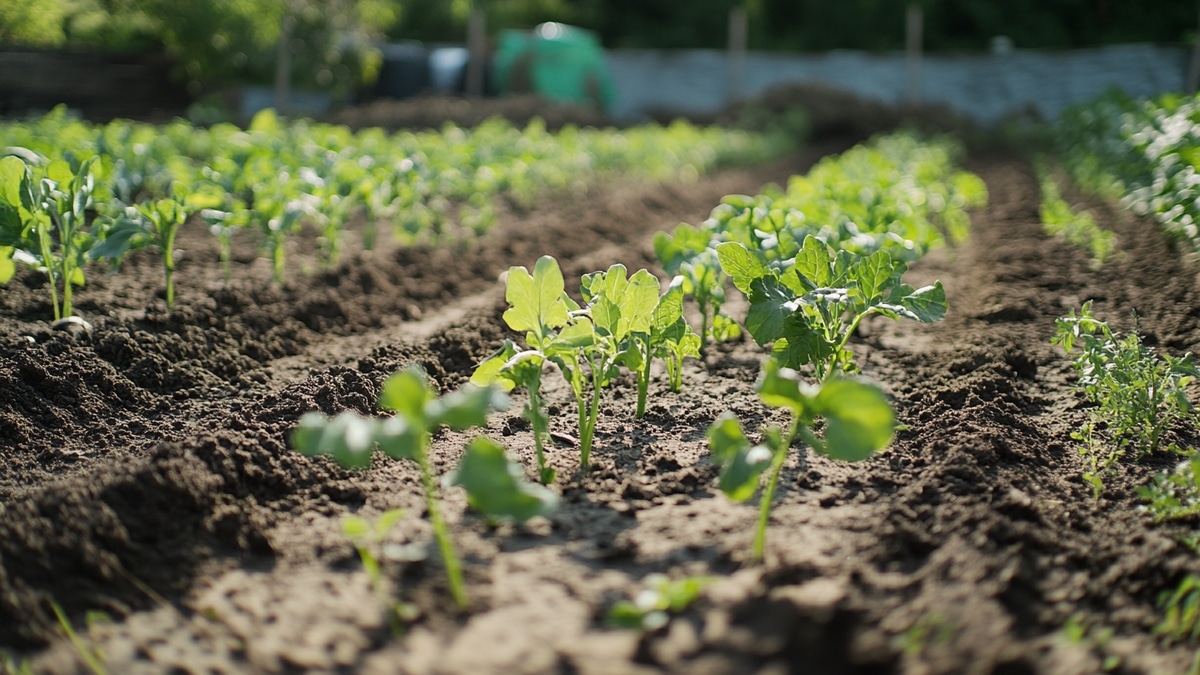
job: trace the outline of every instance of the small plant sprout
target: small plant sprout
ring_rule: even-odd
[[[666,366],[670,390],[676,394],[682,389],[682,368],[684,359],[688,357],[699,357],[700,338],[690,327],[683,315],[683,277],[677,276],[659,299],[652,314],[648,332],[636,332],[631,335],[633,349],[626,349],[623,361],[636,375],[638,387],[637,418],[645,414],[647,394],[651,371],[650,367],[653,357],[661,358]]]
[[[530,399],[523,413],[532,426],[540,481],[546,485],[554,480],[555,471],[547,465],[544,448],[549,421],[543,410],[541,395],[541,377],[544,364],[559,350],[573,350],[578,348],[581,340],[590,340],[590,335],[577,329],[562,330],[570,321],[570,310],[579,308],[565,293],[565,284],[558,263],[553,257],[544,256],[537,261],[532,276],[525,267],[511,267],[506,278],[506,297],[509,307],[503,314],[504,321],[512,330],[525,333],[526,350],[520,350],[508,339],[498,352],[478,366],[471,379],[472,383],[482,386],[496,383],[508,390],[521,386],[526,388]]]
[[[825,379],[835,372],[853,372],[857,369],[846,345],[861,321],[869,315],[878,314],[894,319],[907,318],[927,324],[941,320],[948,309],[941,282],[917,290],[901,281],[907,265],[882,249],[865,256],[842,249],[834,252],[817,237],[807,236],[796,256],[781,266],[769,264],[761,255],[736,242],[725,242],[717,248],[721,266],[751,303],[745,321],[746,329],[761,347],[773,342],[774,357],[784,366],[795,368],[811,363],[819,379]]]
[[[74,628],[66,614],[57,603],[51,603],[51,607],[56,616],[63,633],[67,638],[86,667],[95,675],[106,675],[107,669],[104,663],[104,655],[102,651],[85,643]],[[89,615],[89,626],[91,622],[91,615]]]
[[[83,267],[88,253],[96,239],[89,226],[87,210],[91,207],[94,182],[91,170],[95,157],[86,160],[74,169],[67,161],[57,160],[47,163],[38,180],[24,159],[13,154],[0,159],[0,244],[13,252],[6,258],[30,265],[47,274],[54,317],[58,320],[73,314],[73,287],[85,284]],[[22,155],[37,156],[22,149]],[[62,283],[61,299],[57,289]]]
[[[752,444],[743,432],[738,418],[731,412],[723,413],[708,430],[709,445],[720,466],[720,489],[734,501],[747,501],[757,491],[762,473],[768,472],[768,481],[760,499],[760,514],[756,530],[752,556],[757,562],[763,558],[769,513],[784,462],[795,438],[819,453],[843,461],[862,461],[890,443],[895,429],[894,413],[879,388],[861,379],[836,376],[815,385],[804,383],[796,371],[781,367],[772,359],[767,359],[756,389],[765,405],[787,409],[791,414],[791,423],[786,433],[773,426],[764,430],[761,444]],[[824,438],[818,437],[812,428],[818,419],[824,420]]]
[[[705,587],[712,583],[713,579],[706,577],[689,577],[673,580],[662,574],[651,574],[645,578],[642,589],[633,600],[620,600],[611,607],[605,620],[612,627],[643,630],[649,632],[663,627],[669,622],[671,617],[684,611],[699,598]]]
[[[1137,494],[1148,503],[1146,508],[1153,514],[1156,522],[1166,520],[1186,519],[1200,515],[1200,454],[1193,450],[1187,458],[1182,461],[1171,471],[1159,473],[1149,484],[1136,489]]]
[[[459,608],[466,608],[468,601],[460,564],[441,513],[437,497],[437,488],[429,461],[431,432],[442,426],[458,431],[485,424],[489,410],[507,408],[508,398],[496,388],[470,385],[440,398],[436,397],[423,372],[415,366],[392,376],[383,384],[379,406],[395,413],[392,417],[381,419],[363,417],[352,412],[344,412],[331,419],[318,413],[308,413],[302,417],[292,436],[293,446],[304,455],[329,455],[345,468],[362,468],[369,465],[373,450],[377,447],[386,455],[395,459],[407,459],[416,463],[420,471],[429,516],[446,570],[452,596]],[[509,518],[519,522],[555,507],[555,496],[548,491],[532,491],[518,479],[519,472],[506,471],[490,480],[461,481],[474,507],[496,509],[484,513],[491,518]],[[494,455],[494,448],[488,443],[473,442],[468,448],[464,462],[478,463],[478,453]],[[471,496],[471,489],[491,490],[492,494]],[[537,505],[532,507],[527,497],[536,497]]]
[[[681,287],[685,296],[690,295],[697,304],[701,319],[699,334],[700,341],[699,352],[704,353],[710,338],[717,342],[736,337],[740,332],[736,322],[720,312],[726,298],[724,286],[727,278],[718,260],[716,250],[712,247],[713,233],[707,229],[694,227],[682,222],[671,234],[660,232],[655,235],[653,245],[657,257],[667,274],[683,276]]]
[[[388,606],[388,618],[394,635],[401,633],[405,624],[414,617],[415,608],[403,602],[392,602],[388,596],[380,562],[384,552],[384,541],[388,534],[405,514],[402,509],[389,509],[373,520],[355,515],[348,516],[342,520],[342,531],[356,549],[374,592],[381,602]]]
[[[1089,420],[1072,436],[1085,444],[1079,451],[1085,460],[1084,478],[1091,486],[1097,499],[1103,490],[1103,478],[1128,451],[1139,459],[1160,449],[1163,435],[1172,425],[1196,417],[1186,395],[1186,386],[1200,375],[1189,354],[1177,358],[1169,355],[1159,356],[1143,344],[1136,332],[1119,338],[1106,323],[1094,318],[1090,301],[1084,304],[1078,316],[1074,314],[1056,320],[1056,333],[1052,340],[1070,356],[1078,345],[1079,352],[1071,363],[1080,376],[1076,387],[1095,407],[1090,411]],[[1106,448],[1100,436],[1107,438],[1110,444]],[[1174,446],[1166,449],[1179,452]]]
[[[1189,643],[1200,639],[1200,576],[1187,575],[1175,590],[1162,592],[1159,599],[1159,607],[1163,614],[1163,619],[1155,628],[1156,633],[1165,637],[1171,643]]]
[[[103,241],[92,250],[93,257],[104,257],[119,261],[128,250],[149,246],[155,247],[161,257],[165,276],[166,302],[168,308],[174,307],[175,293],[174,277],[175,267],[175,241],[179,229],[192,215],[206,211],[211,218],[214,209],[225,202],[225,194],[218,186],[211,184],[195,189],[175,180],[170,186],[173,197],[127,206],[115,217],[110,218]]]

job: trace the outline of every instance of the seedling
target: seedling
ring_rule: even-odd
[[[420,471],[426,500],[426,507],[446,570],[452,597],[461,609],[469,604],[460,565],[439,507],[437,491],[428,456],[431,432],[442,426],[460,431],[476,426],[485,426],[488,411],[507,407],[507,397],[496,388],[471,385],[440,398],[436,397],[423,372],[415,366],[392,376],[383,384],[379,406],[396,414],[384,419],[362,417],[348,410],[331,419],[317,413],[306,413],[292,434],[292,445],[304,455],[327,454],[346,468],[363,468],[369,465],[375,447],[393,459],[408,459],[416,463]],[[505,471],[486,480],[460,481],[473,507],[490,509],[485,514],[494,518],[508,518],[521,522],[536,514],[548,512],[555,506],[557,498],[548,491],[523,484],[512,471]],[[494,444],[477,439],[468,446],[464,463],[481,453],[488,456],[483,460],[496,467]]]
[[[699,357],[700,337],[692,330],[683,315],[683,276],[676,276],[666,291],[660,296],[652,314],[648,332],[631,332],[631,347],[624,350],[623,363],[637,376],[638,394],[636,416],[641,418],[645,413],[652,358],[661,358],[665,363],[670,390],[676,394],[681,390],[683,360],[688,357]]]
[[[506,340],[501,350],[478,366],[471,379],[475,385],[486,386],[495,383],[509,390],[522,385],[528,391],[529,401],[523,411],[532,426],[540,480],[544,485],[553,482],[555,471],[547,465],[544,448],[549,421],[543,410],[541,395],[541,376],[544,365],[558,350],[575,350],[589,335],[576,329],[564,329],[570,321],[569,310],[579,308],[566,294],[563,276],[556,260],[548,255],[537,260],[532,276],[525,267],[511,267],[506,278],[506,298],[510,308],[503,313],[504,322],[514,331],[524,331],[527,349],[519,350],[513,342]]]
[[[798,439],[818,453],[843,461],[861,461],[889,444],[895,429],[894,413],[879,388],[861,379],[835,376],[814,385],[803,382],[795,370],[782,367],[772,358],[765,363],[756,388],[765,405],[786,409],[791,413],[791,423],[786,433],[773,426],[766,428],[761,444],[752,444],[743,433],[739,420],[732,412],[723,413],[708,430],[709,446],[721,468],[719,488],[735,502],[747,501],[758,490],[761,474],[768,472],[768,481],[760,499],[760,514],[756,530],[752,556],[757,562],[763,558],[769,513],[782,469],[793,440]],[[812,427],[819,419],[824,421],[824,438],[818,437]]]
[[[1193,451],[1190,457],[1179,463],[1173,471],[1159,473],[1147,486],[1141,486],[1136,489],[1137,494],[1148,503],[1147,508],[1153,513],[1156,522],[1171,519],[1185,519],[1200,515],[1200,454]]]
[[[215,217],[215,208],[225,202],[225,193],[214,185],[196,190],[176,180],[170,185],[173,197],[127,206],[116,216],[107,219],[104,240],[92,250],[92,256],[119,260],[130,250],[154,245],[161,257],[165,276],[167,308],[174,307],[175,240],[179,229],[192,215],[203,212],[210,218]]]
[[[97,648],[87,645],[75,630],[67,616],[58,604],[52,602],[51,607],[55,614],[64,634],[69,640],[86,667],[95,675],[106,675],[107,671],[104,662],[104,653]]]
[[[388,618],[393,634],[403,633],[404,625],[415,618],[416,608],[404,602],[393,602],[388,596],[383,577],[380,561],[385,549],[383,542],[386,537],[403,516],[404,512],[400,509],[391,509],[382,513],[379,517],[372,521],[357,515],[347,516],[342,522],[343,533],[356,549],[377,598],[388,607]]]
[[[651,574],[644,579],[643,588],[632,601],[628,600],[620,600],[612,606],[607,614],[606,621],[611,627],[637,629],[648,632],[661,628],[669,622],[672,615],[676,615],[684,611],[699,598],[704,588],[713,582],[713,578],[696,576],[673,580],[662,574]]]
[[[1102,659],[1101,666],[1103,672],[1112,672],[1121,666],[1121,656],[1107,653],[1109,645],[1114,635],[1114,630],[1110,627],[1101,627],[1090,629],[1081,615],[1077,614],[1071,616],[1063,626],[1062,633],[1070,644],[1086,647],[1093,651]]]
[[[74,286],[82,286],[85,282],[83,267],[86,261],[85,256],[96,240],[88,222],[87,211],[91,207],[94,182],[90,169],[96,158],[90,158],[74,169],[66,161],[58,160],[47,163],[41,180],[35,178],[28,164],[19,157],[11,155],[0,158],[0,244],[13,252],[7,257],[29,265],[47,273],[54,316],[57,320],[73,314],[72,296]],[[10,268],[6,262],[0,276]],[[61,301],[57,290],[62,283]]]
[[[917,290],[901,281],[906,265],[882,250],[862,256],[843,249],[833,252],[816,237],[807,236],[795,258],[782,266],[768,264],[763,258],[740,243],[726,242],[717,248],[721,266],[751,303],[744,325],[760,346],[773,343],[774,358],[783,366],[795,368],[811,363],[818,378],[823,380],[837,372],[853,372],[857,369],[846,345],[861,321],[869,315],[878,314],[894,319],[907,318],[927,324],[941,320],[948,308],[941,282]]]
[[[713,247],[713,233],[707,229],[694,227],[682,222],[671,234],[660,232],[655,235],[653,245],[658,260],[668,274],[682,276],[681,288],[684,295],[693,297],[700,312],[699,352],[705,352],[709,340],[720,341],[736,337],[739,333],[736,322],[720,312],[726,298],[724,286],[727,278],[718,261],[716,251]]]
[[[1164,618],[1155,629],[1155,633],[1166,637],[1169,643],[1187,643],[1200,639],[1200,577],[1191,574],[1183,579],[1178,588],[1173,591],[1166,591],[1159,597],[1159,608],[1164,614]]]
[[[1176,423],[1194,418],[1195,414],[1186,396],[1186,387],[1199,373],[1189,353],[1178,358],[1167,355],[1160,356],[1143,344],[1136,332],[1119,338],[1106,323],[1094,318],[1090,301],[1083,305],[1080,314],[1056,319],[1056,334],[1051,340],[1070,355],[1078,344],[1080,349],[1072,364],[1080,376],[1076,388],[1096,406],[1090,411],[1089,419],[1073,437],[1085,443],[1078,451],[1085,458],[1086,468],[1084,476],[1098,499],[1103,489],[1103,478],[1128,451],[1139,459],[1160,449],[1163,433]],[[1101,435],[1108,440],[1108,445],[1102,443]]]

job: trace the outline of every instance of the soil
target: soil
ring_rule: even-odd
[[[279,287],[250,241],[240,242],[228,283],[205,232],[183,235],[177,307],[168,312],[154,257],[137,254],[115,276],[94,269],[76,304],[94,330],[52,330],[43,277],[25,270],[0,293],[0,647],[47,673],[88,672],[51,608],[57,604],[111,673],[993,673],[1095,673],[1113,656],[1121,673],[1185,673],[1196,650],[1156,638],[1157,598],[1200,564],[1177,539],[1185,525],[1154,525],[1132,492],[1173,458],[1122,464],[1102,498],[1093,500],[1070,434],[1085,417],[1066,358],[1049,343],[1055,320],[1091,297],[1097,315],[1128,331],[1132,310],[1147,341],[1172,354],[1200,348],[1198,272],[1146,221],[1076,194],[1120,240],[1123,256],[1096,271],[1081,252],[1042,234],[1034,172],[1018,155],[980,149],[968,161],[990,189],[990,205],[974,214],[970,241],[938,251],[911,268],[910,283],[944,282],[952,312],[936,326],[870,320],[852,343],[866,374],[882,383],[904,426],[889,450],[855,465],[794,453],[773,507],[764,563],[749,559],[757,503],[733,504],[719,492],[703,434],[719,413],[734,410],[751,431],[774,419],[752,391],[765,352],[746,339],[720,344],[685,368],[683,393],[675,395],[657,378],[646,417],[633,419],[634,387],[626,378],[607,393],[589,473],[579,473],[571,404],[561,382],[548,387],[561,509],[522,527],[493,526],[468,511],[461,492],[443,491],[445,509],[464,563],[472,606],[455,612],[431,538],[417,475],[407,463],[380,460],[357,473],[289,450],[288,433],[304,411],[372,413],[382,379],[401,367],[419,363],[442,390],[455,389],[504,338],[502,272],[555,254],[569,279],[619,262],[660,274],[649,243],[654,231],[703,219],[725,193],[753,193],[849,146],[844,138],[818,143],[783,162],[751,170],[727,170],[685,185],[618,183],[549,199],[535,211],[504,210],[500,224],[479,242],[441,247],[388,248],[348,256],[332,270],[317,267],[315,239],[296,239],[289,282]],[[416,608],[402,635],[395,635],[340,522],[349,513],[371,517],[393,507],[406,512],[386,541],[426,555],[384,561],[389,595]],[[699,600],[656,632],[606,628],[608,608],[637,594],[650,573],[714,576]],[[485,432],[533,467],[533,440],[515,407],[493,415]],[[433,439],[436,471],[449,471],[470,435],[446,432]],[[1071,619],[1090,627],[1083,641],[1063,637]],[[1175,430],[1174,441],[1196,443],[1187,430]]]

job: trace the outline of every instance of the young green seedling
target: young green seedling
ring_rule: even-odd
[[[346,516],[342,522],[343,533],[356,549],[377,598],[388,607],[388,616],[393,634],[400,635],[406,622],[413,618],[414,607],[402,602],[393,602],[388,598],[380,562],[384,540],[390,531],[399,521],[405,512],[400,509],[391,509],[382,513],[379,517],[372,521],[357,515]]]
[[[532,427],[541,483],[554,481],[555,471],[547,465],[544,449],[549,421],[543,410],[541,395],[541,377],[544,364],[560,350],[571,351],[578,350],[583,342],[591,340],[590,331],[568,326],[571,319],[569,312],[579,306],[566,295],[563,275],[554,257],[544,256],[537,261],[532,276],[525,267],[510,267],[506,281],[506,299],[510,306],[503,316],[505,322],[513,331],[524,332],[527,349],[521,351],[508,339],[498,352],[478,366],[471,379],[473,384],[485,386],[494,382],[508,390],[522,386],[527,389],[530,399],[523,411]]]
[[[1158,450],[1164,433],[1173,425],[1196,417],[1186,394],[1186,387],[1200,374],[1189,353],[1181,357],[1159,356],[1143,344],[1136,332],[1119,339],[1108,325],[1092,316],[1090,301],[1083,305],[1080,314],[1056,319],[1056,334],[1051,340],[1070,355],[1078,344],[1080,349],[1072,364],[1080,376],[1076,387],[1095,405],[1086,424],[1072,436],[1086,444],[1079,451],[1088,464],[1084,476],[1097,498],[1103,490],[1103,477],[1130,449],[1137,460]],[[1102,428],[1112,444],[1111,449],[1103,448],[1097,432]]]
[[[605,620],[612,627],[653,631],[663,627],[670,621],[671,615],[681,613],[699,598],[704,588],[713,582],[713,578],[696,576],[673,580],[662,574],[651,574],[644,579],[643,588],[633,600],[620,600],[611,607]]]
[[[638,385],[636,417],[644,416],[653,348],[651,335],[655,327],[655,314],[659,304],[659,280],[643,268],[627,278],[627,270],[624,265],[617,264],[610,267],[608,271],[584,275],[581,280],[581,289],[596,335],[590,350],[597,358],[591,361],[593,377],[593,389],[606,384],[617,364],[624,364],[635,373]],[[593,409],[590,424],[594,428],[597,409]],[[594,376],[597,372],[608,373],[599,381]]]
[[[1172,471],[1161,472],[1147,485],[1136,488],[1137,494],[1148,503],[1147,508],[1153,513],[1156,522],[1171,519],[1186,519],[1200,515],[1200,453],[1193,450],[1188,458],[1179,463]]]
[[[14,250],[10,258],[30,265],[47,273],[54,316],[56,320],[73,314],[72,296],[74,286],[82,286],[85,281],[83,268],[85,256],[96,240],[89,225],[87,211],[91,207],[94,182],[90,169],[96,158],[92,157],[73,170],[70,164],[60,159],[47,164],[42,178],[38,180],[23,159],[10,155],[0,159],[0,245]],[[61,299],[58,292],[58,283],[63,285]]]
[[[216,207],[225,203],[225,193],[216,185],[209,184],[196,190],[180,182],[170,184],[173,197],[127,206],[117,215],[108,219],[103,241],[91,250],[92,257],[105,257],[118,261],[130,250],[154,245],[161,257],[165,276],[167,308],[174,307],[175,240],[179,229],[193,214],[208,211],[207,216],[211,218]]]
[[[901,281],[906,264],[881,250],[868,255],[859,255],[843,249],[831,252],[828,246],[815,237],[805,238],[798,254],[785,265],[771,265],[740,243],[728,242],[718,246],[717,251],[723,269],[751,302],[744,326],[761,347],[773,342],[774,357],[783,365],[794,368],[811,363],[819,379],[825,379],[834,373],[856,371],[853,356],[846,346],[860,322],[870,314],[879,314],[893,319],[908,318],[924,323],[936,322],[944,317],[947,307],[944,290],[940,282],[916,290]]]
[[[416,463],[420,471],[429,516],[447,573],[452,597],[460,608],[465,608],[468,602],[460,564],[442,516],[437,497],[437,488],[428,457],[431,432],[442,426],[459,431],[485,424],[489,410],[506,408],[508,398],[496,388],[470,385],[437,399],[423,372],[414,366],[390,377],[383,385],[379,406],[396,414],[384,419],[362,417],[352,412],[344,412],[331,419],[315,412],[303,415],[292,436],[293,446],[304,455],[328,454],[345,468],[361,468],[369,465],[374,448],[395,459],[408,459]],[[523,484],[512,471],[507,470],[485,481],[460,482],[466,489],[473,506],[491,509],[485,514],[493,518],[508,518],[522,522],[532,515],[547,512],[555,506],[556,496],[546,490]],[[473,456],[484,454],[494,467],[494,446],[477,440],[468,446],[465,461],[478,462]],[[471,489],[484,490],[488,493],[471,496]]]
[[[659,299],[653,311],[647,332],[635,331],[629,336],[632,343],[625,351],[621,361],[637,376],[638,394],[636,416],[641,418],[645,413],[652,358],[661,358],[666,366],[671,392],[678,393],[682,386],[682,361],[688,357],[699,357],[700,338],[691,328],[683,316],[683,276],[676,276],[667,290]]]
[[[773,426],[764,430],[762,443],[752,444],[744,435],[738,418],[731,412],[723,413],[708,430],[709,445],[720,466],[720,489],[736,502],[746,501],[757,491],[762,473],[768,472],[768,481],[760,500],[760,511],[752,555],[754,560],[762,560],[769,512],[782,468],[794,439],[799,438],[807,447],[832,458],[845,461],[862,461],[891,442],[895,426],[894,414],[883,394],[877,387],[862,380],[833,376],[816,385],[804,383],[794,369],[780,367],[772,358],[765,363],[756,388],[763,402],[769,406],[787,409],[791,414],[791,423],[786,433]],[[824,419],[824,438],[818,437],[812,428],[818,419]]]
[[[699,334],[701,354],[705,351],[710,338],[717,342],[738,336],[737,324],[720,312],[725,300],[725,283],[727,276],[722,270],[712,243],[712,232],[682,222],[671,234],[660,232],[655,235],[653,244],[656,255],[667,274],[683,276],[682,288],[684,295],[691,295],[697,303],[701,319]]]

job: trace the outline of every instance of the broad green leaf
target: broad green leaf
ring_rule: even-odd
[[[683,276],[676,276],[672,281],[667,290],[658,300],[653,312],[651,324],[651,333],[655,335],[661,335],[674,328],[683,317],[684,305]]]
[[[292,434],[292,446],[306,456],[329,455],[342,466],[348,468],[359,468],[369,466],[379,424],[378,420],[362,417],[348,410],[331,419],[319,413],[311,412],[302,416]]]
[[[883,393],[879,388],[860,380],[834,378],[825,382],[813,402],[813,413],[825,417],[824,450],[830,457],[845,461],[859,461],[886,447],[892,440],[895,427],[894,414]]]
[[[659,300],[660,285],[658,278],[644,269],[640,269],[630,278],[624,294],[619,303],[622,309],[623,317],[628,321],[627,325],[622,327],[625,335],[635,332],[644,333],[649,332]]]
[[[773,359],[764,364],[763,371],[755,388],[764,403],[769,406],[789,409],[801,419],[807,419],[806,410],[812,405],[812,398],[815,393],[809,385],[803,383],[798,373],[793,369],[779,366]]]
[[[927,286],[916,290],[901,299],[899,305],[879,305],[882,307],[893,310],[899,315],[925,323],[933,323],[943,319],[948,308],[944,290],[940,280],[932,286]]]
[[[755,280],[765,277],[775,277],[774,273],[766,265],[759,256],[741,244],[734,242],[721,243],[717,248],[717,256],[723,271],[730,276],[736,288],[748,297],[752,292],[752,285]]]
[[[509,327],[517,331],[527,331],[537,339],[531,346],[538,348],[550,335],[550,329],[561,327],[569,321],[568,306],[562,301],[565,285],[558,263],[552,256],[542,256],[537,262],[532,276],[524,267],[514,267],[509,270],[506,285],[506,299],[510,306],[504,313],[503,318]]]
[[[851,279],[856,283],[851,288],[851,295],[856,297],[855,307],[861,310],[875,304],[885,296],[884,292],[893,280],[898,281],[903,272],[904,264],[896,261],[886,251],[877,251],[872,254],[859,260],[849,271]]]
[[[769,467],[772,456],[771,451],[764,446],[752,446],[742,431],[740,422],[735,414],[727,411],[717,418],[707,432],[710,448],[721,466],[719,488],[734,501],[746,501],[757,491],[760,475]]]
[[[445,484],[449,486],[461,486],[467,491],[469,507],[491,518],[509,520],[522,523],[535,516],[548,514],[556,508],[559,500],[557,495],[542,485],[525,481],[523,467],[507,459],[503,447],[484,437],[478,437],[471,441],[458,468],[446,477]]]
[[[63,160],[56,160],[49,163],[45,170],[46,177],[58,184],[59,189],[64,190],[68,189],[75,176],[75,172],[71,168],[70,164]]]
[[[438,426],[443,425],[457,431],[477,426],[486,426],[488,413],[493,410],[505,410],[509,403],[508,397],[497,387],[481,387],[468,384],[462,388],[426,404],[425,417],[427,428],[431,431]]]
[[[379,402],[381,407],[405,417],[416,425],[423,428],[426,424],[425,411],[427,403],[435,398],[435,394],[430,388],[424,372],[418,367],[414,365],[389,377],[383,384]]]
[[[19,158],[10,155],[0,158],[0,202],[13,208],[17,209],[25,205],[21,197],[23,186],[29,179],[27,165]]]
[[[401,416],[395,416],[381,421],[375,420],[378,425],[375,431],[375,438],[381,451],[388,456],[395,459],[408,459],[417,461],[419,455],[426,446],[427,430],[413,421]]]
[[[827,245],[812,235],[805,237],[800,251],[795,258],[793,269],[805,282],[806,289],[810,283],[813,288],[836,286],[832,267],[835,259],[830,253]]]
[[[16,268],[12,258],[14,250],[10,247],[0,247],[0,284],[5,284],[14,276]]]
[[[812,325],[807,316],[800,310],[786,317],[780,338],[773,344],[773,356],[781,365],[791,368],[798,368],[804,365],[830,361],[838,347],[826,337],[823,331]]]
[[[579,351],[594,344],[596,340],[595,329],[591,321],[584,317],[577,319],[567,326],[543,347],[544,353],[548,356]]]
[[[761,347],[783,336],[785,321],[798,309],[796,300],[789,289],[780,284],[774,274],[756,278],[751,285],[749,299],[750,305],[745,322],[746,329]]]

